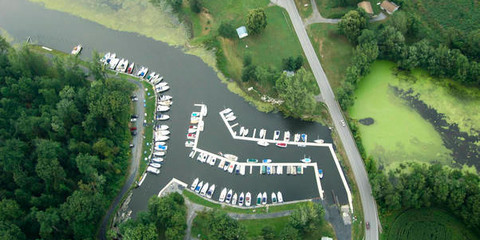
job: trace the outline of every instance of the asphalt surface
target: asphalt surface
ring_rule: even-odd
[[[364,164],[348,126],[342,126],[341,121],[345,121],[340,107],[329,84],[328,80],[311,43],[302,20],[300,16],[293,0],[270,0],[274,3],[286,9],[289,15],[294,28],[320,89],[323,101],[327,106],[338,134],[342,142],[350,163],[359,190],[363,208],[364,218],[365,222],[370,222],[370,230],[365,229],[367,240],[377,240],[379,227],[378,214],[375,201],[371,193],[372,191]]]
[[[127,80],[137,86],[136,90],[133,94],[137,96],[138,100],[135,103],[135,114],[138,115],[137,122],[131,126],[137,126],[137,135],[133,137],[132,142],[135,146],[131,149],[132,151],[131,162],[127,179],[121,190],[115,198],[108,210],[104,216],[98,233],[97,238],[104,240],[106,239],[106,232],[109,226],[109,220],[111,215],[114,214],[114,211],[125,193],[129,190],[135,180],[136,175],[142,155],[142,151],[144,130],[143,124],[145,111],[144,105],[144,91],[143,86],[141,82],[130,79]]]

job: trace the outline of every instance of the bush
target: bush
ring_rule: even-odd
[[[247,23],[246,23],[249,33],[253,35],[259,33],[265,29],[267,25],[267,20],[266,15],[263,9],[253,9],[252,11],[251,9],[247,17]]]
[[[228,22],[222,22],[219,27],[218,30],[219,35],[225,38],[227,38],[234,39],[237,35],[236,30],[232,24]]]
[[[198,14],[199,13],[201,12],[202,6],[201,0],[190,0],[189,3],[190,7],[193,12]]]

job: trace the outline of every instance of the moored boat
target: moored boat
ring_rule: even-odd
[[[270,159],[263,159],[262,162],[265,163],[270,163],[273,161]]]
[[[185,143],[185,147],[193,147],[194,146],[194,142],[192,141],[186,141]]]
[[[237,203],[237,199],[238,197],[237,193],[235,193],[232,198],[231,204],[234,205],[238,204]]]
[[[227,114],[231,112],[233,110],[229,108],[227,108],[221,111],[222,114]]]
[[[207,183],[204,184],[200,192],[200,195],[205,196],[206,193],[208,189],[209,185],[208,181]]]
[[[324,140],[322,139],[317,139],[313,141],[316,143],[324,143]]]
[[[171,100],[173,97],[169,95],[160,95],[159,98],[160,101]]]
[[[226,171],[227,171],[230,165],[230,162],[226,162],[224,165],[223,170]]]
[[[157,111],[160,112],[165,112],[170,110],[171,109],[167,106],[158,105],[157,107]]]
[[[132,62],[127,69],[127,73],[130,74],[132,74],[134,70],[135,64],[136,63]]]
[[[157,130],[168,130],[169,128],[169,126],[167,125],[159,125],[158,127],[157,125]]]
[[[206,194],[207,198],[211,199],[215,190],[215,184],[212,184],[208,190]]]
[[[149,164],[149,166],[153,167],[159,169],[157,168],[161,168],[161,164],[152,162],[152,163]]]
[[[169,85],[168,84],[168,82],[161,82],[157,84],[155,84],[155,87],[161,87]]]
[[[273,140],[277,140],[278,139],[280,135],[280,131],[279,130],[275,130],[274,133],[274,135]]]
[[[196,151],[191,151],[189,155],[190,158],[193,158],[196,153]]]
[[[233,191],[234,190],[230,189],[227,194],[225,200],[226,203],[230,203],[230,202],[232,198]]]
[[[257,198],[256,205],[260,205],[262,202],[262,193],[258,193]]]
[[[188,133],[190,134],[187,134],[187,139],[195,139],[196,138],[196,134],[192,133]]]
[[[243,134],[245,130],[246,129],[242,126],[239,131],[239,135],[243,136]]]
[[[157,152],[157,151],[152,154],[156,157],[161,157],[165,155],[165,152]]]
[[[294,135],[294,142],[298,142],[300,139],[300,133],[299,135],[298,133]]]
[[[109,65],[110,63],[110,69],[114,70],[118,64],[120,60],[121,59],[115,58],[114,58],[110,61]]]
[[[78,55],[81,51],[83,48],[81,44],[80,44],[76,46],[72,49],[71,54],[74,55]]]
[[[280,143],[276,143],[276,147],[277,146],[281,148],[286,148],[287,147],[287,143],[283,142],[278,142]]]
[[[123,59],[122,57],[122,59],[119,63],[116,69],[118,71],[124,73],[122,72],[126,72],[126,69],[127,71],[129,61],[127,59]]]
[[[156,72],[153,72],[149,74],[146,78],[147,80],[151,80],[156,74]]]
[[[258,161],[258,159],[255,159],[251,158],[246,160],[248,161],[246,162],[253,163],[257,163]]]
[[[251,193],[249,192],[248,191],[245,197],[245,204],[248,208],[251,204]]]
[[[169,90],[170,87],[168,86],[164,86],[156,88],[156,92],[159,93],[164,92],[168,90]]]
[[[277,197],[275,193],[273,192],[272,191],[271,198],[273,204],[277,203]]]
[[[225,164],[225,160],[222,159],[219,164],[218,167],[219,168],[223,169],[223,168]]]
[[[235,168],[235,164],[233,163],[231,164],[230,165],[228,169],[228,172],[231,173],[233,173],[233,171]]]
[[[277,193],[278,202],[281,203],[283,203],[283,196],[281,192],[279,190]]]
[[[240,171],[240,175],[245,175],[245,170],[246,166],[245,165],[241,165]]]
[[[106,63],[107,59],[111,59],[110,58],[111,53],[109,52],[107,52],[100,60],[100,62],[105,63]]]
[[[164,101],[159,101],[158,104],[164,106],[171,106],[173,103],[173,101],[169,100],[162,100]]]
[[[146,171],[154,174],[158,174],[160,173],[160,169],[155,168],[148,166],[146,170]]]
[[[288,131],[287,130],[284,134],[284,141],[286,142],[290,141],[290,132]]]
[[[228,121],[232,121],[236,120],[236,116],[233,115],[227,118],[225,119]]]
[[[171,117],[170,116],[165,114],[158,114],[156,118],[156,120],[162,121],[167,120]]]
[[[233,161],[237,161],[238,159],[238,157],[234,155],[230,154],[224,154],[224,157],[228,159]]]
[[[220,194],[219,198],[219,202],[224,202],[226,194],[227,194],[227,188],[223,188]]]
[[[244,202],[244,192],[242,192],[239,197],[238,201],[238,205],[241,206],[243,206]]]
[[[303,142],[307,142],[307,134],[301,134],[301,139]]]
[[[194,191],[197,193],[199,193],[201,189],[203,186],[203,181],[202,181],[196,186]]]
[[[211,156],[213,157],[212,158],[210,162],[210,165],[213,166],[215,165],[216,161],[216,157]]]
[[[266,134],[266,130],[265,129],[261,129],[259,133],[259,137],[261,138],[265,138]]]
[[[201,161],[203,159],[204,153],[202,152],[201,151],[197,158],[198,161]]]
[[[192,191],[195,189],[199,182],[199,178],[198,178],[194,179],[194,180],[190,188]]]
[[[279,175],[283,174],[283,166],[277,166],[277,175]]]
[[[322,169],[318,169],[319,178],[322,179],[323,177],[323,170]]]
[[[249,130],[250,129],[245,128],[243,134],[240,135],[245,136],[248,134]]]
[[[165,160],[163,158],[159,157],[155,157],[150,160],[153,162],[157,163],[161,163]]]
[[[306,158],[301,159],[301,162],[306,163],[310,163],[311,162],[311,158],[310,158],[304,157]]]

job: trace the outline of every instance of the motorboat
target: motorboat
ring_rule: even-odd
[[[202,113],[198,112],[192,112],[191,115],[191,117],[200,117],[200,114]]]
[[[241,165],[240,171],[240,175],[245,175],[245,170],[246,166],[245,165]]]
[[[191,151],[189,155],[190,158],[193,158],[196,153],[196,151]]]
[[[190,188],[192,191],[195,189],[199,182],[199,178],[196,178],[193,182]]]
[[[129,66],[128,65],[127,72],[128,74],[132,74],[134,70],[135,64],[133,61]]]
[[[195,124],[199,123],[200,119],[199,117],[192,117],[190,121],[190,124]]]
[[[170,110],[171,109],[167,106],[158,105],[157,107],[157,111],[160,112],[165,112]]]
[[[205,183],[202,188],[200,192],[200,195],[205,196],[206,193],[208,189],[209,185],[209,183]]]
[[[241,165],[239,164],[237,164],[235,168],[235,174],[238,174],[236,175],[240,174]]]
[[[164,86],[156,88],[156,92],[159,93],[164,92],[168,90],[169,90],[170,87],[168,86]]]
[[[155,148],[156,151],[166,151],[168,147],[164,145],[156,145]]]
[[[305,169],[301,166],[297,166],[296,168],[297,170],[297,174],[303,174],[304,171],[302,170]]]
[[[158,174],[160,173],[160,169],[159,169],[152,167],[148,166],[146,170],[146,171],[151,173],[159,175]]]
[[[266,166],[262,165],[260,168],[260,174],[265,174],[266,172]]]
[[[311,158],[308,158],[306,157],[300,160],[300,161],[304,163],[310,163],[311,162]]]
[[[129,61],[126,59],[122,59],[116,69],[118,71],[124,73],[122,72],[126,72],[126,69],[127,71]]]
[[[216,157],[211,156],[213,157],[212,158],[209,164],[212,166],[214,166],[216,162]]]
[[[278,203],[283,203],[283,196],[281,192],[279,190],[277,193]]]
[[[266,130],[265,129],[261,129],[259,133],[259,137],[261,138],[265,138],[266,134]]]
[[[162,75],[161,77],[158,73],[157,75],[155,75],[154,79],[151,80],[152,84],[156,85],[158,84],[164,79]]]
[[[233,191],[234,190],[230,189],[227,194],[225,200],[226,203],[230,203],[230,202],[232,198]]]
[[[105,63],[106,63],[107,59],[111,58],[110,57],[110,54],[112,53],[108,52],[100,59],[100,62]]]
[[[197,129],[195,128],[189,128],[187,131],[187,133],[196,133],[197,131]]]
[[[235,193],[232,198],[231,204],[234,205],[238,204],[237,203],[238,196],[237,193]]]
[[[208,155],[206,162],[206,163],[210,165],[210,163],[213,157],[212,155]]]
[[[322,179],[323,177],[323,170],[322,169],[318,169],[319,178]]]
[[[161,157],[165,155],[165,152],[154,152],[153,155],[155,157]]]
[[[153,72],[149,74],[146,78],[147,80],[151,80],[156,74],[156,72]]]
[[[287,143],[283,142],[278,142],[280,143],[276,143],[276,147],[277,146],[281,148],[286,148],[287,147]]]
[[[257,198],[256,205],[260,205],[262,201],[262,193],[258,193]]]
[[[274,133],[274,135],[273,140],[277,140],[278,139],[280,135],[280,131],[279,130],[275,130]]]
[[[171,106],[173,103],[173,101],[169,100],[162,100],[164,101],[159,101],[158,104],[162,106]]]
[[[219,168],[223,169],[224,166],[226,161],[222,159],[219,164],[218,167]]]
[[[204,154],[201,160],[202,164],[203,162],[204,164],[209,156],[208,154]]]
[[[297,175],[297,168],[295,166],[291,166],[291,172],[293,175]]]
[[[161,168],[161,164],[157,163],[150,163],[149,166],[159,169],[157,168]]]
[[[202,180],[196,187],[194,191],[197,193],[198,193],[201,191],[201,187],[202,188],[204,183],[203,182]]]
[[[247,192],[246,196],[245,197],[245,204],[248,208],[251,204],[251,196],[250,192]]]
[[[220,202],[224,202],[227,192],[227,189],[225,188],[223,188],[220,194],[219,201]]]
[[[277,203],[277,197],[275,193],[273,192],[272,191],[271,197],[272,203],[275,204]]]
[[[265,205],[267,202],[267,195],[265,191],[262,196],[262,205]]]
[[[157,130],[168,130],[169,128],[169,126],[167,125],[159,125],[158,127],[157,125]]]
[[[161,76],[158,74],[154,74],[149,80],[152,84],[155,84],[153,83],[157,81],[156,80]]]
[[[238,159],[238,157],[234,155],[230,154],[224,154],[224,157],[228,159],[233,161],[237,161]]]
[[[270,176],[271,172],[271,166],[267,166],[266,168],[267,170],[267,174],[269,174]]]
[[[156,141],[164,141],[169,140],[169,136],[161,135],[156,135],[155,138]]]
[[[239,197],[238,201],[238,205],[241,206],[243,206],[244,202],[244,193],[242,192]]]
[[[168,130],[157,130],[156,133],[159,133],[157,134],[165,136],[170,134],[170,131]]]
[[[232,121],[236,120],[236,116],[232,115],[234,116],[231,116],[225,119],[227,119],[227,121]]]
[[[301,134],[301,139],[303,142],[307,142],[307,134]]]
[[[202,104],[201,113],[203,117],[206,117],[208,112],[207,106],[204,104]]]
[[[243,134],[245,130],[246,129],[242,126],[239,131],[239,135],[242,135],[243,137]]]
[[[227,118],[234,116],[234,113],[232,112],[229,113],[224,116]]]
[[[287,130],[284,134],[284,141],[286,142],[290,141],[290,132],[288,131]]]
[[[78,55],[81,51],[83,48],[81,44],[80,44],[76,46],[72,49],[71,54],[74,55]]]
[[[104,63],[106,65],[110,63],[112,59],[116,58],[116,53],[113,53],[109,55],[108,58],[107,57]]]
[[[185,147],[190,147],[190,148],[194,146],[194,142],[192,141],[186,141],[185,143]]]
[[[271,174],[275,174],[276,167],[275,166],[271,166]]]
[[[169,95],[161,95],[157,98],[161,101],[171,100],[173,97]]]
[[[196,134],[190,133],[188,134],[187,135],[187,139],[195,139],[196,138]]]
[[[222,110],[221,113],[224,114],[228,114],[233,110],[229,108],[225,108],[227,109]]]
[[[230,165],[230,162],[226,162],[223,168],[224,171],[227,171]]]
[[[211,199],[215,190],[215,184],[212,184],[208,190],[206,194],[207,198]]]
[[[324,143],[324,140],[322,139],[317,139],[313,141],[316,143]]]
[[[168,120],[170,118],[169,115],[163,114],[159,114],[156,116],[156,120],[161,121]]]
[[[118,64],[120,60],[121,59],[115,58],[114,58],[110,61],[109,65],[110,63],[110,69],[114,70]]]
[[[158,87],[156,88],[166,86],[169,84],[166,82],[161,82],[156,84],[155,83],[155,87]]]
[[[283,166],[277,166],[277,172],[276,170],[277,174],[278,175],[284,174],[283,173]]]
[[[257,163],[258,161],[258,159],[255,159],[251,158],[246,160],[248,161],[246,162],[253,163]]]
[[[242,136],[246,136],[248,134],[249,130],[250,129],[245,128],[243,133]]]
[[[299,135],[298,133],[294,135],[294,142],[298,142],[300,139],[300,133]]]
[[[203,159],[204,153],[202,152],[201,151],[197,158],[198,161],[201,161]]]
[[[161,163],[165,160],[163,158],[159,157],[155,157],[150,160],[153,162],[157,163]]]
[[[273,161],[270,159],[264,159],[263,158],[262,163],[270,163]]]
[[[231,166],[228,167],[228,171],[229,173],[233,173],[234,167],[235,169],[235,164],[233,163],[229,165]]]

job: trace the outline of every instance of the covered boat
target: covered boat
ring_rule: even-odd
[[[193,182],[190,188],[192,191],[195,189],[199,182],[199,178],[196,178]]]
[[[248,208],[251,204],[251,193],[249,192],[248,191],[245,197],[245,204]]]
[[[225,199],[227,192],[227,188],[223,188],[220,194],[219,198],[219,202],[224,202],[225,200]]]

